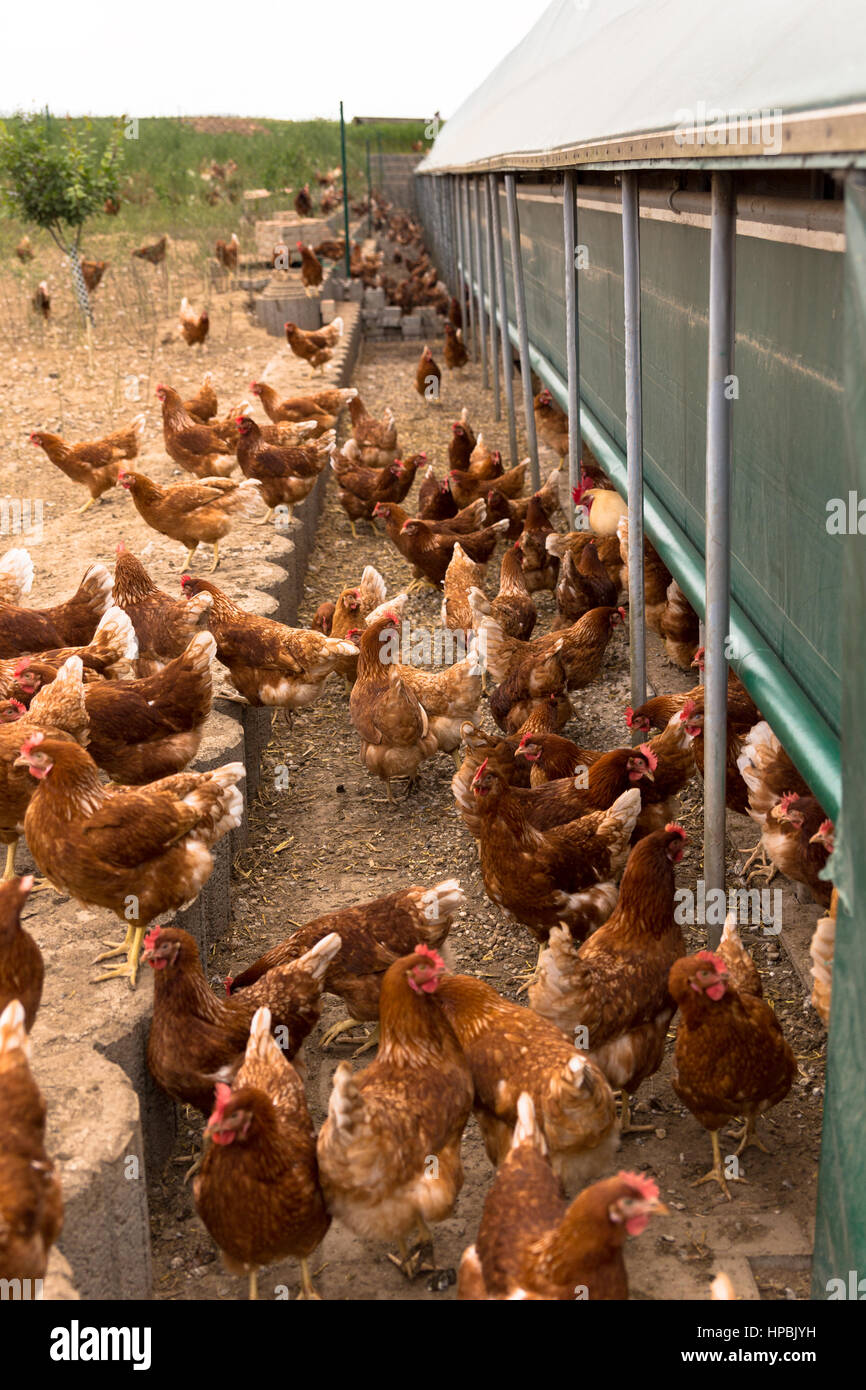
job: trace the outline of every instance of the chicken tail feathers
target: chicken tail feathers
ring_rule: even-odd
[[[90,727],[85,701],[85,690],[83,680],[83,663],[79,656],[71,656],[62,665],[54,681],[42,688],[31,702],[30,717],[40,724],[52,726],[69,734],[83,747],[88,746]]]
[[[21,1049],[25,1057],[29,1057],[29,1042],[25,1026],[25,1011],[20,1001],[13,999],[6,1007],[0,1015],[0,1059],[7,1057],[11,1052]]]
[[[547,1145],[543,1134],[538,1126],[534,1102],[528,1092],[522,1092],[517,1101],[517,1118],[514,1128],[511,1148],[515,1149],[528,1142],[543,1155],[547,1153]]]
[[[213,844],[241,823],[244,810],[243,794],[236,784],[246,775],[243,762],[233,762],[211,772],[203,774],[200,782],[182,799],[196,810],[200,819],[194,833],[207,845]]]
[[[250,1027],[250,1034],[245,1051],[245,1063],[255,1060],[264,1063],[281,1066],[284,1060],[283,1054],[272,1033],[272,1018],[270,1009],[266,1006],[262,1006],[254,1013]]]
[[[112,604],[104,613],[97,626],[90,645],[113,656],[112,665],[133,661],[139,656],[139,649],[134,627],[127,613],[120,607]]]
[[[383,577],[373,565],[367,565],[363,570],[359,587],[363,598],[369,596],[369,606],[375,607],[385,602],[387,594],[386,582]]]
[[[316,943],[313,947],[297,960],[296,967],[306,969],[316,981],[323,980],[328,969],[339,953],[343,941],[337,932],[331,932]]]
[[[98,563],[89,567],[82,579],[77,591],[70,603],[80,603],[90,610],[95,621],[101,618],[110,604],[113,580],[105,565]]]
[[[0,601],[16,604],[31,592],[34,575],[34,565],[28,550],[21,548],[13,548],[0,558]]]

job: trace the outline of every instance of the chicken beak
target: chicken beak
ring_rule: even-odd
[[[642,775],[651,782],[655,780],[653,772],[647,767]]]
[[[655,1215],[670,1216],[670,1210],[663,1202],[658,1199],[650,1199],[644,1205],[644,1211],[649,1215]]]

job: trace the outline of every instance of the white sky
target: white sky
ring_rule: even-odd
[[[132,115],[222,114],[290,119],[337,116],[341,97],[347,114],[428,117],[437,109],[447,118],[534,24],[549,0],[338,0],[294,3],[266,0],[250,3],[178,0],[90,1],[80,6],[56,0],[4,6],[0,113],[49,107],[55,114]]]

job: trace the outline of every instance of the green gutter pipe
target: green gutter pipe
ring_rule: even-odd
[[[773,712],[767,720],[830,818],[837,820],[841,805],[841,741],[732,597],[729,623],[732,648],[748,653],[745,657],[729,662],[762,712]],[[705,619],[705,569],[702,555],[668,513],[651,489],[644,485],[644,529],[701,619]],[[581,403],[581,430],[608,477],[623,498],[627,496],[626,458],[585,404]],[[533,369],[563,409],[567,410],[567,383],[544,355],[530,341],[528,358]],[[508,335],[514,346],[519,348],[517,328],[508,320]]]

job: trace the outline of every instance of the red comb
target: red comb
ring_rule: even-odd
[[[656,1200],[659,1195],[659,1189],[657,1183],[647,1175],[631,1172],[621,1171],[617,1176],[620,1181],[627,1183],[641,1195],[645,1200]]]
[[[232,976],[227,976],[224,981],[224,986],[227,997],[231,995],[234,980]]]
[[[156,926],[147,932],[144,938],[144,945],[146,950],[152,950],[155,946],[161,934],[162,929],[160,926]]]
[[[819,828],[819,835],[834,837],[835,831],[834,823],[828,819],[822,822]]]
[[[651,771],[655,771],[658,764],[658,758],[648,743],[639,746],[639,750],[645,757]]]
[[[697,953],[697,958],[702,961],[713,966],[717,973],[723,974],[727,974],[727,967],[723,959],[709,950],[703,950]]]
[[[683,827],[676,823],[672,822],[666,825],[665,829],[666,833],[678,834],[684,841],[687,840],[687,833]]]
[[[437,969],[445,969],[445,963],[441,956],[433,949],[423,943],[418,943],[415,948],[414,954],[427,957]]]
[[[793,803],[799,800],[799,795],[792,792],[788,792],[781,797],[779,804],[780,811],[784,814],[790,809]]]
[[[473,780],[473,784],[479,780],[487,767],[489,759],[486,757],[477,770]]]
[[[520,742],[519,747],[524,747],[527,743],[531,741],[532,736],[529,732],[522,737]]]
[[[392,623],[397,624],[398,620],[397,616],[392,610],[388,610],[384,616],[387,621]]]
[[[25,756],[29,754],[33,748],[38,746],[44,741],[45,735],[41,732],[37,731],[27,739],[20,747],[20,753]]]
[[[692,715],[697,707],[695,700],[691,699],[685,702],[680,715],[680,720],[685,723]]]
[[[628,727],[631,728],[633,720],[634,712],[632,706],[627,706],[625,712],[625,719]]]
[[[9,704],[18,709],[21,714],[27,713],[26,706],[18,700],[14,698],[10,698],[8,702]]]

